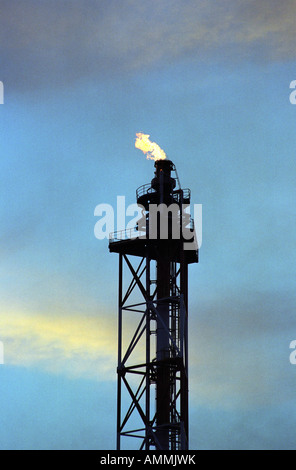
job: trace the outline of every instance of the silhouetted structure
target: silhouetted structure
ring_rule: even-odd
[[[117,449],[121,449],[122,437],[139,438],[139,449],[176,450],[188,450],[188,264],[198,262],[198,246],[193,242],[191,248],[186,250],[183,242],[194,241],[194,225],[189,213],[183,211],[184,205],[190,205],[190,189],[181,189],[175,165],[167,159],[155,161],[155,175],[150,184],[143,185],[136,191],[137,203],[145,209],[145,213],[135,230],[121,231],[110,235],[109,250],[119,254],[118,348]],[[123,273],[124,269],[129,278],[127,283]],[[136,322],[131,332],[132,321]],[[175,171],[175,179],[171,176]],[[137,292],[140,297],[134,297]],[[158,211],[154,212],[157,204]]]

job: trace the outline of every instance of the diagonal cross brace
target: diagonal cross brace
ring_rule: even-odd
[[[123,255],[126,262],[137,283],[140,290],[146,301],[147,299],[147,294],[146,290],[143,285],[137,273],[134,269],[132,265],[128,259],[126,255]]]

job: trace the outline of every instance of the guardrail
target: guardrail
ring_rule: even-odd
[[[134,228],[122,230],[110,233],[109,236],[109,242],[112,243],[127,240],[131,240],[139,238],[146,238],[146,231],[142,230],[139,230],[138,227],[134,227]],[[194,220],[191,216],[189,220],[189,213],[188,216],[188,224],[186,228],[187,230],[189,229],[192,233],[195,229]],[[149,226],[147,234],[147,235],[149,239]],[[180,224],[180,220],[179,218],[179,222]]]
[[[136,198],[138,199],[140,197],[150,193],[155,193],[156,191],[150,186],[152,185],[148,183],[141,186],[136,190]]]
[[[137,200],[141,197],[150,194],[156,193],[156,191],[150,186],[152,185],[148,183],[141,186],[136,190],[136,196]],[[183,199],[186,200],[190,200],[191,196],[191,192],[190,189],[186,188],[182,190],[183,192]],[[179,203],[181,202],[181,191],[177,191],[173,192],[173,197],[176,202]]]
[[[186,188],[182,190],[183,192],[183,200],[190,200],[191,197],[191,193],[190,189]],[[180,191],[176,191],[173,193],[173,197],[176,202],[179,203],[181,202],[181,193]]]
[[[146,232],[140,230],[140,232],[137,227],[134,227],[134,228],[122,230],[110,233],[109,236],[109,242],[111,243],[119,241],[129,240],[138,238],[146,236]]]

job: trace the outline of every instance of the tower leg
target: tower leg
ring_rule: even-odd
[[[188,449],[189,422],[188,411],[188,396],[189,392],[188,381],[188,266],[183,259],[180,265],[180,286],[182,294],[181,299],[183,306],[181,306],[181,310],[183,310],[184,334],[184,340],[183,363],[181,373],[181,417],[183,425],[184,438],[182,440],[182,449],[184,450]]]
[[[118,301],[118,354],[117,387],[117,437],[116,446],[117,450],[120,450],[121,422],[121,380],[120,369],[122,358],[122,286],[123,264],[123,256],[121,253],[119,256],[119,278]]]

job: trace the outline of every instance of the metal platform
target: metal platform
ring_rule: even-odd
[[[123,253],[134,256],[145,257],[149,247],[150,258],[153,260],[157,260],[164,245],[169,253],[171,261],[177,262],[181,261],[180,257],[184,255],[184,260],[187,264],[198,263],[198,248],[191,250],[181,250],[180,245],[187,241],[178,239],[160,240],[156,239],[156,240],[147,239],[145,233],[141,232],[137,234],[136,228],[111,233],[109,237],[109,251],[112,253]]]

